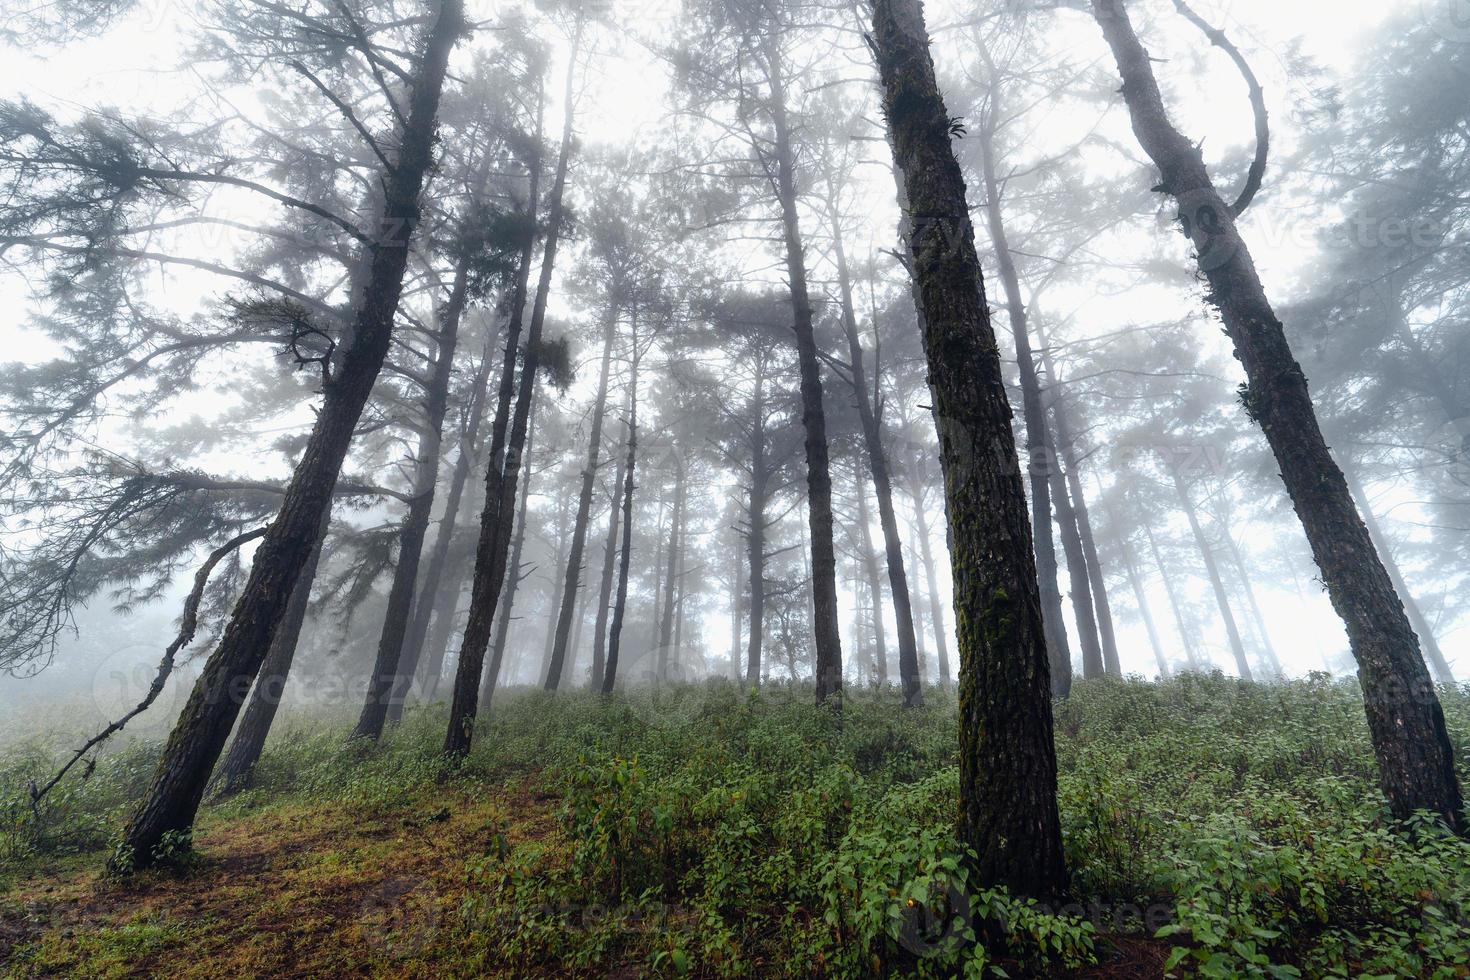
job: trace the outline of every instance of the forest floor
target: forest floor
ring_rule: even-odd
[[[1056,910],[965,887],[953,840],[953,699],[938,691],[921,713],[899,713],[882,693],[853,696],[840,723],[774,691],[752,700],[735,691],[704,687],[610,705],[585,697],[506,696],[468,765],[447,771],[432,755],[441,713],[425,708],[379,747],[342,746],[340,718],[293,717],[264,757],[254,788],[202,810],[191,857],[178,867],[113,880],[101,872],[109,841],[146,776],[156,744],[147,740],[111,755],[33,828],[14,807],[0,826],[0,977],[719,976],[1041,976],[1107,978],[1324,975],[1338,963],[1351,975],[1470,977],[1470,845],[1427,836],[1411,845],[1381,819],[1348,688],[1324,684],[1265,689],[1205,677],[1169,685],[1086,684],[1057,715],[1061,802],[1077,905]],[[36,758],[0,747],[0,801]],[[1447,711],[1463,759],[1470,696],[1448,691]]]

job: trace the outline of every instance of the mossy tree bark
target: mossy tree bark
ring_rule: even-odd
[[[984,886],[1002,884],[1020,896],[1057,896],[1067,889],[1057,801],[1049,668],[1025,493],[997,346],[987,306],[962,175],[951,146],[950,120],[937,85],[919,0],[875,0],[870,38],[881,78],[883,106],[895,159],[902,174],[911,218],[907,245],[924,321],[923,337],[945,481],[961,666],[960,709],[960,833],[975,853],[976,882]]]

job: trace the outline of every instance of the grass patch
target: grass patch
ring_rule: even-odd
[[[380,746],[344,745],[348,715],[284,716],[251,789],[203,812],[194,836],[201,858],[181,873],[149,873],[125,884],[108,883],[95,871],[156,750],[146,741],[121,747],[37,815],[12,807],[0,836],[0,943],[13,975],[106,975],[115,970],[176,975],[627,976],[1022,976],[1470,976],[1470,845],[1423,828],[1408,838],[1386,819],[1356,687],[1319,678],[1271,687],[1195,675],[1163,684],[1084,682],[1056,713],[1061,805],[1075,905],[1049,909],[971,884],[953,830],[958,785],[953,698],[931,690],[928,707],[904,713],[891,692],[850,691],[841,720],[811,707],[808,689],[777,687],[752,695],[720,682],[613,697],[519,691],[500,695],[468,761],[451,769],[438,755],[445,717],[436,707],[415,709]],[[55,756],[15,747],[0,757],[0,798],[8,802]],[[1441,691],[1461,760],[1470,723],[1470,693]]]

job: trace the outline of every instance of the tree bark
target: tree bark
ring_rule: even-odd
[[[1410,590],[1394,555],[1390,540],[1385,534],[1357,477],[1350,469],[1345,469],[1344,474],[1350,490],[1356,499],[1365,524],[1376,546],[1397,593],[1402,599],[1407,613],[1424,650],[1427,659],[1440,683],[1453,684],[1455,679],[1431,627],[1420,606]]]
[[[784,69],[777,36],[769,33],[764,42],[771,89],[776,195],[780,207],[797,350],[805,441],[811,550],[816,699],[819,705],[842,693],[842,661],[836,580],[836,557],[834,544],[831,479],[819,355],[816,341],[798,213],[794,155],[791,146],[786,103]]]
[[[520,470],[534,393],[543,325],[564,213],[564,193],[572,150],[575,99],[571,96],[584,23],[579,16],[568,59],[566,94],[561,144],[549,204],[542,264],[528,332],[511,430],[505,444],[503,469],[497,467],[500,461],[493,435],[487,478],[487,494],[476,555],[469,616],[459,656],[444,751],[451,758],[463,758],[470,749],[486,650],[490,639],[491,627],[505,579]],[[486,677],[486,682],[493,691],[497,677]],[[503,394],[508,387],[502,374]]]
[[[1052,529],[1052,500],[1056,454],[1046,422],[1040,382],[1030,339],[1025,306],[1004,223],[994,156],[993,122],[996,110],[994,106],[979,133],[987,225],[996,255],[997,272],[1004,291],[1018,365],[1026,439],[1026,457],[1039,589],[1052,678],[1053,697],[1066,698],[1071,686],[1070,652],[1058,581],[1059,569]],[[1084,676],[1090,678],[1101,674],[1101,650],[1095,650],[1096,630],[1088,631],[1089,614],[1077,616],[1084,654]],[[1058,500],[1057,508],[1065,542],[1066,530],[1062,518],[1066,504]],[[1078,601],[1075,570],[1072,574],[1074,606]],[[1074,562],[1068,551],[1069,571]],[[992,87],[998,87],[992,70]],[[1099,669],[1093,670],[1094,658]]]
[[[220,640],[176,722],[147,792],[124,832],[123,843],[110,862],[115,871],[146,866],[158,860],[164,838],[188,834],[212,770],[276,632],[311,551],[355,429],[388,352],[413,230],[420,216],[420,194],[432,160],[437,113],[450,52],[464,28],[461,0],[442,0],[429,33],[400,136],[397,160],[385,174],[383,216],[365,257],[366,274],[346,350],[324,389],[323,403],[304,452],[283,497],[281,509],[257,549],[247,582]]]
[[[1076,515],[1058,459],[1054,455],[1046,469],[1057,523],[1062,540],[1071,590],[1070,598],[1083,652],[1083,677],[1090,679],[1102,677],[1106,672],[1094,611],[1090,585]]]
[[[315,546],[294,588],[281,624],[271,642],[271,646],[259,672],[248,703],[228,749],[214,774],[219,796],[229,795],[247,787],[276,715],[298,644],[330,519],[330,505],[323,515]]]
[[[1161,173],[1160,188],[1177,200],[1209,287],[1208,299],[1218,310],[1248,379],[1241,400],[1267,436],[1336,612],[1343,619],[1357,665],[1383,789],[1395,818],[1408,819],[1417,809],[1436,813],[1459,834],[1469,832],[1442,710],[1407,616],[1319,428],[1305,378],[1259,280],[1249,249],[1239,235],[1233,211],[1220,197],[1207,172],[1201,151],[1175,128],[1167,116],[1148,56],[1134,31],[1121,0],[1092,0],[1094,13],[1118,64],[1135,134]]]
[[[1049,668],[1026,498],[998,350],[989,316],[962,177],[950,144],[950,118],[938,89],[919,0],[875,0],[871,40],[881,78],[884,114],[914,220],[906,243],[924,317],[924,343],[946,489],[961,667],[960,712],[960,837],[975,853],[975,881],[982,886],[1004,885],[1019,896],[1053,897],[1066,891],[1066,878],[1057,801]]]

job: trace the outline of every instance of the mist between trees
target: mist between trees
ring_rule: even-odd
[[[6,738],[53,737],[58,765],[27,779],[30,820],[54,788],[88,776],[127,723],[166,738],[150,780],[134,794],[108,867],[125,875],[188,852],[201,804],[248,790],[281,713],[356,714],[340,738],[365,752],[411,718],[435,718],[446,766],[466,765],[509,688],[623,699],[648,727],[679,726],[703,709],[663,694],[712,683],[800,691],[838,732],[853,688],[889,701],[896,717],[935,698],[956,712],[956,841],[970,886],[1046,903],[1034,914],[1081,920],[1059,804],[1056,720],[1078,682],[1155,682],[1219,672],[1271,689],[1310,676],[1356,677],[1385,818],[1466,833],[1456,733],[1440,702],[1465,673],[1470,522],[1469,31],[1446,2],[1400,10],[1341,4],[1332,23],[1252,2],[869,3],[366,0],[179,4],[63,1],[6,13],[0,32],[20,67],[0,71],[0,232],[7,362],[0,366],[0,694],[26,718]]]

